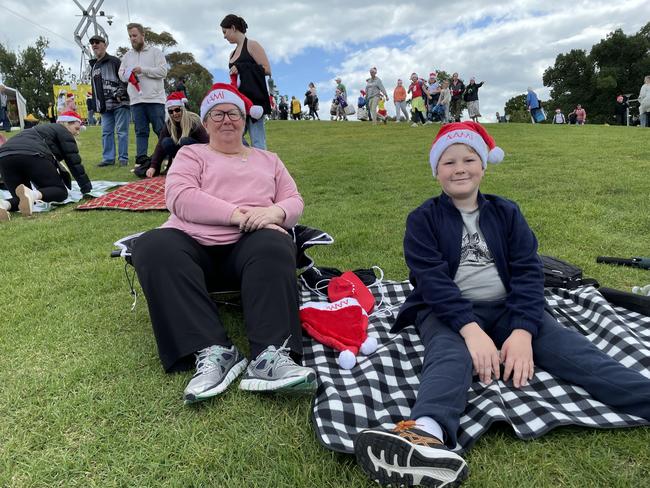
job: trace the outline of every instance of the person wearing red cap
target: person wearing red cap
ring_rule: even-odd
[[[209,137],[209,143],[184,146],[179,150],[167,175],[165,192],[167,207],[171,214],[166,223],[140,237],[133,254],[133,262],[147,301],[161,361],[165,370],[171,372],[195,367],[195,372],[182,394],[186,403],[201,401],[222,393],[240,374],[245,373],[239,389],[251,391],[311,391],[315,386],[315,372],[298,364],[302,351],[302,337],[297,305],[296,246],[286,230],[296,225],[303,209],[303,201],[294,181],[276,154],[252,147],[244,147],[242,140],[247,112],[253,118],[262,116],[262,108],[254,105],[231,84],[218,83],[213,85],[201,103],[200,115]],[[228,337],[207,285],[219,287],[240,287],[245,325],[252,356],[251,364]]]
[[[64,112],[58,115],[57,123],[36,126],[25,130],[10,139],[0,147],[0,173],[6,186],[12,197],[8,200],[0,200],[0,221],[10,220],[10,211],[20,211],[23,216],[32,216],[35,201],[54,202],[61,202],[65,200],[71,187],[71,172],[85,195],[93,189],[82,163],[75,137],[80,133],[82,118],[75,112]],[[64,159],[70,173],[58,162]]]
[[[442,127],[433,143],[429,156],[432,171],[442,188],[441,194],[428,200],[408,216],[404,241],[404,254],[414,289],[401,308],[391,333],[415,323],[424,346],[424,358],[418,392],[409,420],[400,421],[393,429],[373,428],[361,432],[355,439],[355,452],[360,466],[374,480],[399,486],[456,486],[469,474],[465,460],[455,452],[460,419],[465,409],[473,369],[481,382],[488,385],[501,379],[500,366],[504,367],[502,382],[517,388],[526,387],[533,378],[536,365],[553,375],[583,388],[595,398],[623,412],[650,420],[650,380],[639,372],[629,369],[599,349],[583,335],[559,324],[545,308],[543,270],[537,251],[537,241],[518,206],[506,198],[480,193],[480,186],[488,163],[499,163],[503,158],[503,152],[481,125],[474,122],[449,123]]]
[[[152,155],[150,167],[146,171],[146,177],[152,177],[168,171],[179,149],[183,146],[199,143],[204,144],[209,143],[209,138],[199,116],[185,108],[186,98],[184,92],[178,91],[172,93],[167,97],[166,106],[168,118],[162,130],[157,144]],[[169,160],[163,171],[162,164],[165,157]]]
[[[66,99],[64,107],[64,111],[69,112],[76,112],[77,108],[75,98],[75,94],[72,92],[68,92],[66,96]]]

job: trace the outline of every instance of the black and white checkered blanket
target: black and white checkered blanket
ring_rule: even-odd
[[[408,418],[417,393],[424,349],[414,327],[410,326],[398,334],[388,333],[399,307],[410,291],[409,282],[385,282],[370,287],[379,303],[383,290],[384,304],[392,307],[387,314],[371,316],[369,334],[377,337],[380,346],[376,353],[368,357],[358,356],[359,363],[351,370],[342,370],[337,363],[338,352],[305,337],[304,362],[318,371],[319,384],[313,407],[312,418],[317,437],[327,449],[352,454],[354,436],[365,428],[378,426],[391,427],[397,422]],[[468,450],[494,421],[504,421],[511,425],[516,435],[523,439],[535,438],[560,425],[574,425],[603,428],[623,427],[650,424],[642,419],[619,413],[592,398],[583,389],[560,380],[537,368],[533,381],[526,388],[516,389],[499,380],[486,387],[476,380],[470,387],[468,405],[461,420],[457,451]],[[546,298],[562,325],[576,328],[598,347],[627,367],[635,369],[650,378],[650,318],[609,304],[592,286],[573,290],[555,289],[546,291]],[[300,301],[325,300],[303,286]]]

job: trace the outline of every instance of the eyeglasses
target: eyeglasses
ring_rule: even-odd
[[[183,110],[180,108],[173,108],[175,109],[170,109],[167,111],[169,115],[176,114],[174,113],[179,113]]]
[[[212,121],[217,122],[222,122],[227,114],[229,121],[239,121],[242,117],[242,113],[238,110],[232,110],[227,112],[216,110],[214,110],[208,113]]]

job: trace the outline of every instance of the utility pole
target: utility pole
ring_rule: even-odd
[[[112,25],[114,16],[105,14],[104,10],[99,10],[105,0],[91,0],[90,5],[85,9],[78,0],[73,0],[82,12],[81,19],[74,33],[74,39],[81,49],[81,55],[79,75],[79,79],[81,83],[88,83],[90,80],[90,68],[88,61],[94,56],[89,46],[88,39],[94,35],[99,35],[106,39],[108,45],[108,36],[105,30],[97,21],[97,17],[105,17],[109,26]]]

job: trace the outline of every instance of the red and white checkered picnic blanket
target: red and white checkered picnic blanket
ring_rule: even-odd
[[[165,199],[165,176],[161,176],[132,182],[123,186],[101,197],[93,199],[77,207],[77,210],[106,209],[112,209],[132,211],[167,210]]]

